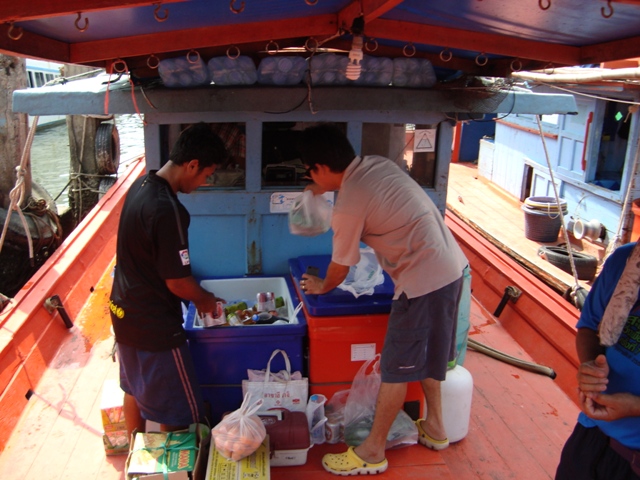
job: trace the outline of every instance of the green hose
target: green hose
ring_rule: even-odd
[[[526,361],[491,348],[468,337],[468,347],[472,348],[477,351],[504,362],[524,369],[536,373],[542,374],[548,376],[552,379],[556,379],[556,374],[554,370],[549,367]]]

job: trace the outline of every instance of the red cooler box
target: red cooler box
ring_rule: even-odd
[[[376,287],[373,295],[364,295],[356,298],[350,293],[337,288],[325,295],[306,295],[299,287],[299,282],[309,266],[318,267],[321,278],[325,276],[330,259],[330,255],[312,255],[299,257],[289,260],[290,270],[298,295],[303,302],[303,308],[307,324],[308,340],[308,369],[310,385],[310,394],[324,394],[329,400],[335,392],[349,388],[353,379],[364,362],[382,351],[393,294],[394,284],[388,275],[384,273],[385,283]],[[424,413],[422,388],[419,382],[410,382],[404,408],[412,418],[416,419]]]

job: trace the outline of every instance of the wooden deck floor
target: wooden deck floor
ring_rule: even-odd
[[[547,284],[559,291],[563,291],[575,284],[574,276],[565,272],[538,256],[537,252],[541,245],[558,245],[566,242],[561,232],[556,242],[544,243],[530,240],[525,237],[525,220],[520,201],[479,175],[476,165],[471,163],[455,163],[450,165],[450,173],[446,207],[457,216],[473,227],[503,251],[543,278]],[[581,241],[570,237],[573,248],[601,259],[604,255],[604,247],[586,240]],[[579,280],[579,285],[589,290],[591,282]]]
[[[522,370],[469,349],[465,364],[475,380],[469,433],[466,438],[442,452],[431,451],[419,445],[387,452],[391,467],[383,478],[408,480],[414,478],[500,479],[517,478],[538,479],[553,478],[561,447],[569,434],[578,413],[577,407],[548,377]],[[113,480],[124,478],[124,456],[105,456],[101,438],[100,396],[104,379],[117,379],[117,365],[110,357],[112,345],[106,314],[105,301],[110,290],[111,276],[105,274],[54,361],[28,402],[28,406],[0,459],[0,478],[44,480],[93,479]],[[471,337],[485,344],[521,358],[530,359],[505,331],[497,320],[474,301],[472,305]],[[332,478],[321,468],[320,459],[325,452],[341,450],[342,445],[324,445],[311,448],[306,466],[272,468],[273,480]]]

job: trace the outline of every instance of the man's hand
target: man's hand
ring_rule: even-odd
[[[583,362],[579,367],[577,377],[579,390],[589,396],[590,394],[603,392],[606,390],[608,382],[609,367],[605,355],[600,354],[592,361]]]
[[[582,392],[579,393],[580,408],[588,417],[597,420],[611,421],[627,417],[636,416],[640,415],[640,397],[627,393],[604,394],[594,393],[588,395]]]

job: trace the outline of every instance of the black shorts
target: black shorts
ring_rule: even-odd
[[[609,446],[610,439],[597,427],[588,428],[578,423],[562,450],[560,462],[554,479],[559,480],[636,480],[640,479],[632,470],[629,462],[623,458]]]
[[[461,278],[438,290],[422,296],[410,299],[404,294],[393,301],[380,363],[382,381],[386,383],[400,383],[418,381],[428,378],[445,381],[448,362],[455,358],[455,342],[459,302],[464,278]]]
[[[119,343],[117,346],[120,363],[120,386],[124,392],[134,397],[144,419],[171,426],[184,426],[204,420],[204,406],[202,396],[189,350],[187,344],[166,351],[150,352],[137,349]]]

